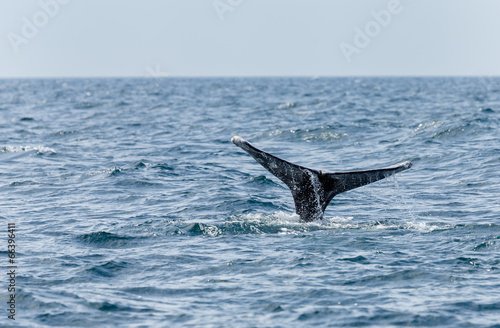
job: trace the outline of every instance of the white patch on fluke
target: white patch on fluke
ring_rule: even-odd
[[[321,199],[320,196],[323,191],[318,176],[317,176],[308,170],[304,170],[310,178],[310,181],[313,187],[314,191],[315,200],[316,206],[315,216],[319,214],[319,218],[321,218],[323,214],[321,203]]]

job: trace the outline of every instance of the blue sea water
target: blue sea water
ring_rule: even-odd
[[[316,327],[365,326],[376,327],[500,327],[500,78],[179,78],[145,79],[34,79],[0,80],[0,264],[7,271],[7,222],[16,223],[16,321],[7,318],[8,275],[0,279],[0,327]],[[410,160],[414,167],[393,177],[334,197],[323,220],[309,223],[299,222],[289,189],[229,140],[238,134],[265,151],[303,166],[330,171],[375,169]]]

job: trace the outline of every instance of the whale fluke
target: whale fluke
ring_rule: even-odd
[[[294,164],[258,149],[242,138],[235,135],[231,140],[233,143],[247,152],[258,162],[265,168],[288,186],[291,191],[295,204],[296,212],[303,221],[312,221],[317,219],[321,219],[326,208],[335,195],[340,193],[360,187],[385,178],[402,171],[408,169],[412,166],[411,162],[406,162],[387,168],[373,170],[350,172],[327,173]]]

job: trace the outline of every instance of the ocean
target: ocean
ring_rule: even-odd
[[[500,79],[488,77],[382,78],[362,77],[342,78],[216,78],[12,79],[0,80],[0,261],[2,265],[0,327],[385,327],[500,327]],[[229,140],[237,134],[261,149],[299,165],[330,172],[375,169],[411,160],[413,167],[390,178],[335,196],[321,220],[307,223],[299,221],[289,189]]]

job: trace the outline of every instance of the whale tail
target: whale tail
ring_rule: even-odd
[[[296,212],[303,221],[312,221],[317,219],[321,219],[326,208],[335,195],[340,193],[360,187],[385,178],[404,170],[408,169],[412,166],[411,162],[405,162],[391,167],[374,170],[334,173],[328,173],[300,166],[281,159],[264,151],[258,149],[245,140],[240,137],[236,136],[230,140],[235,144],[247,152],[259,163],[265,168],[288,186],[291,191],[295,204]]]

